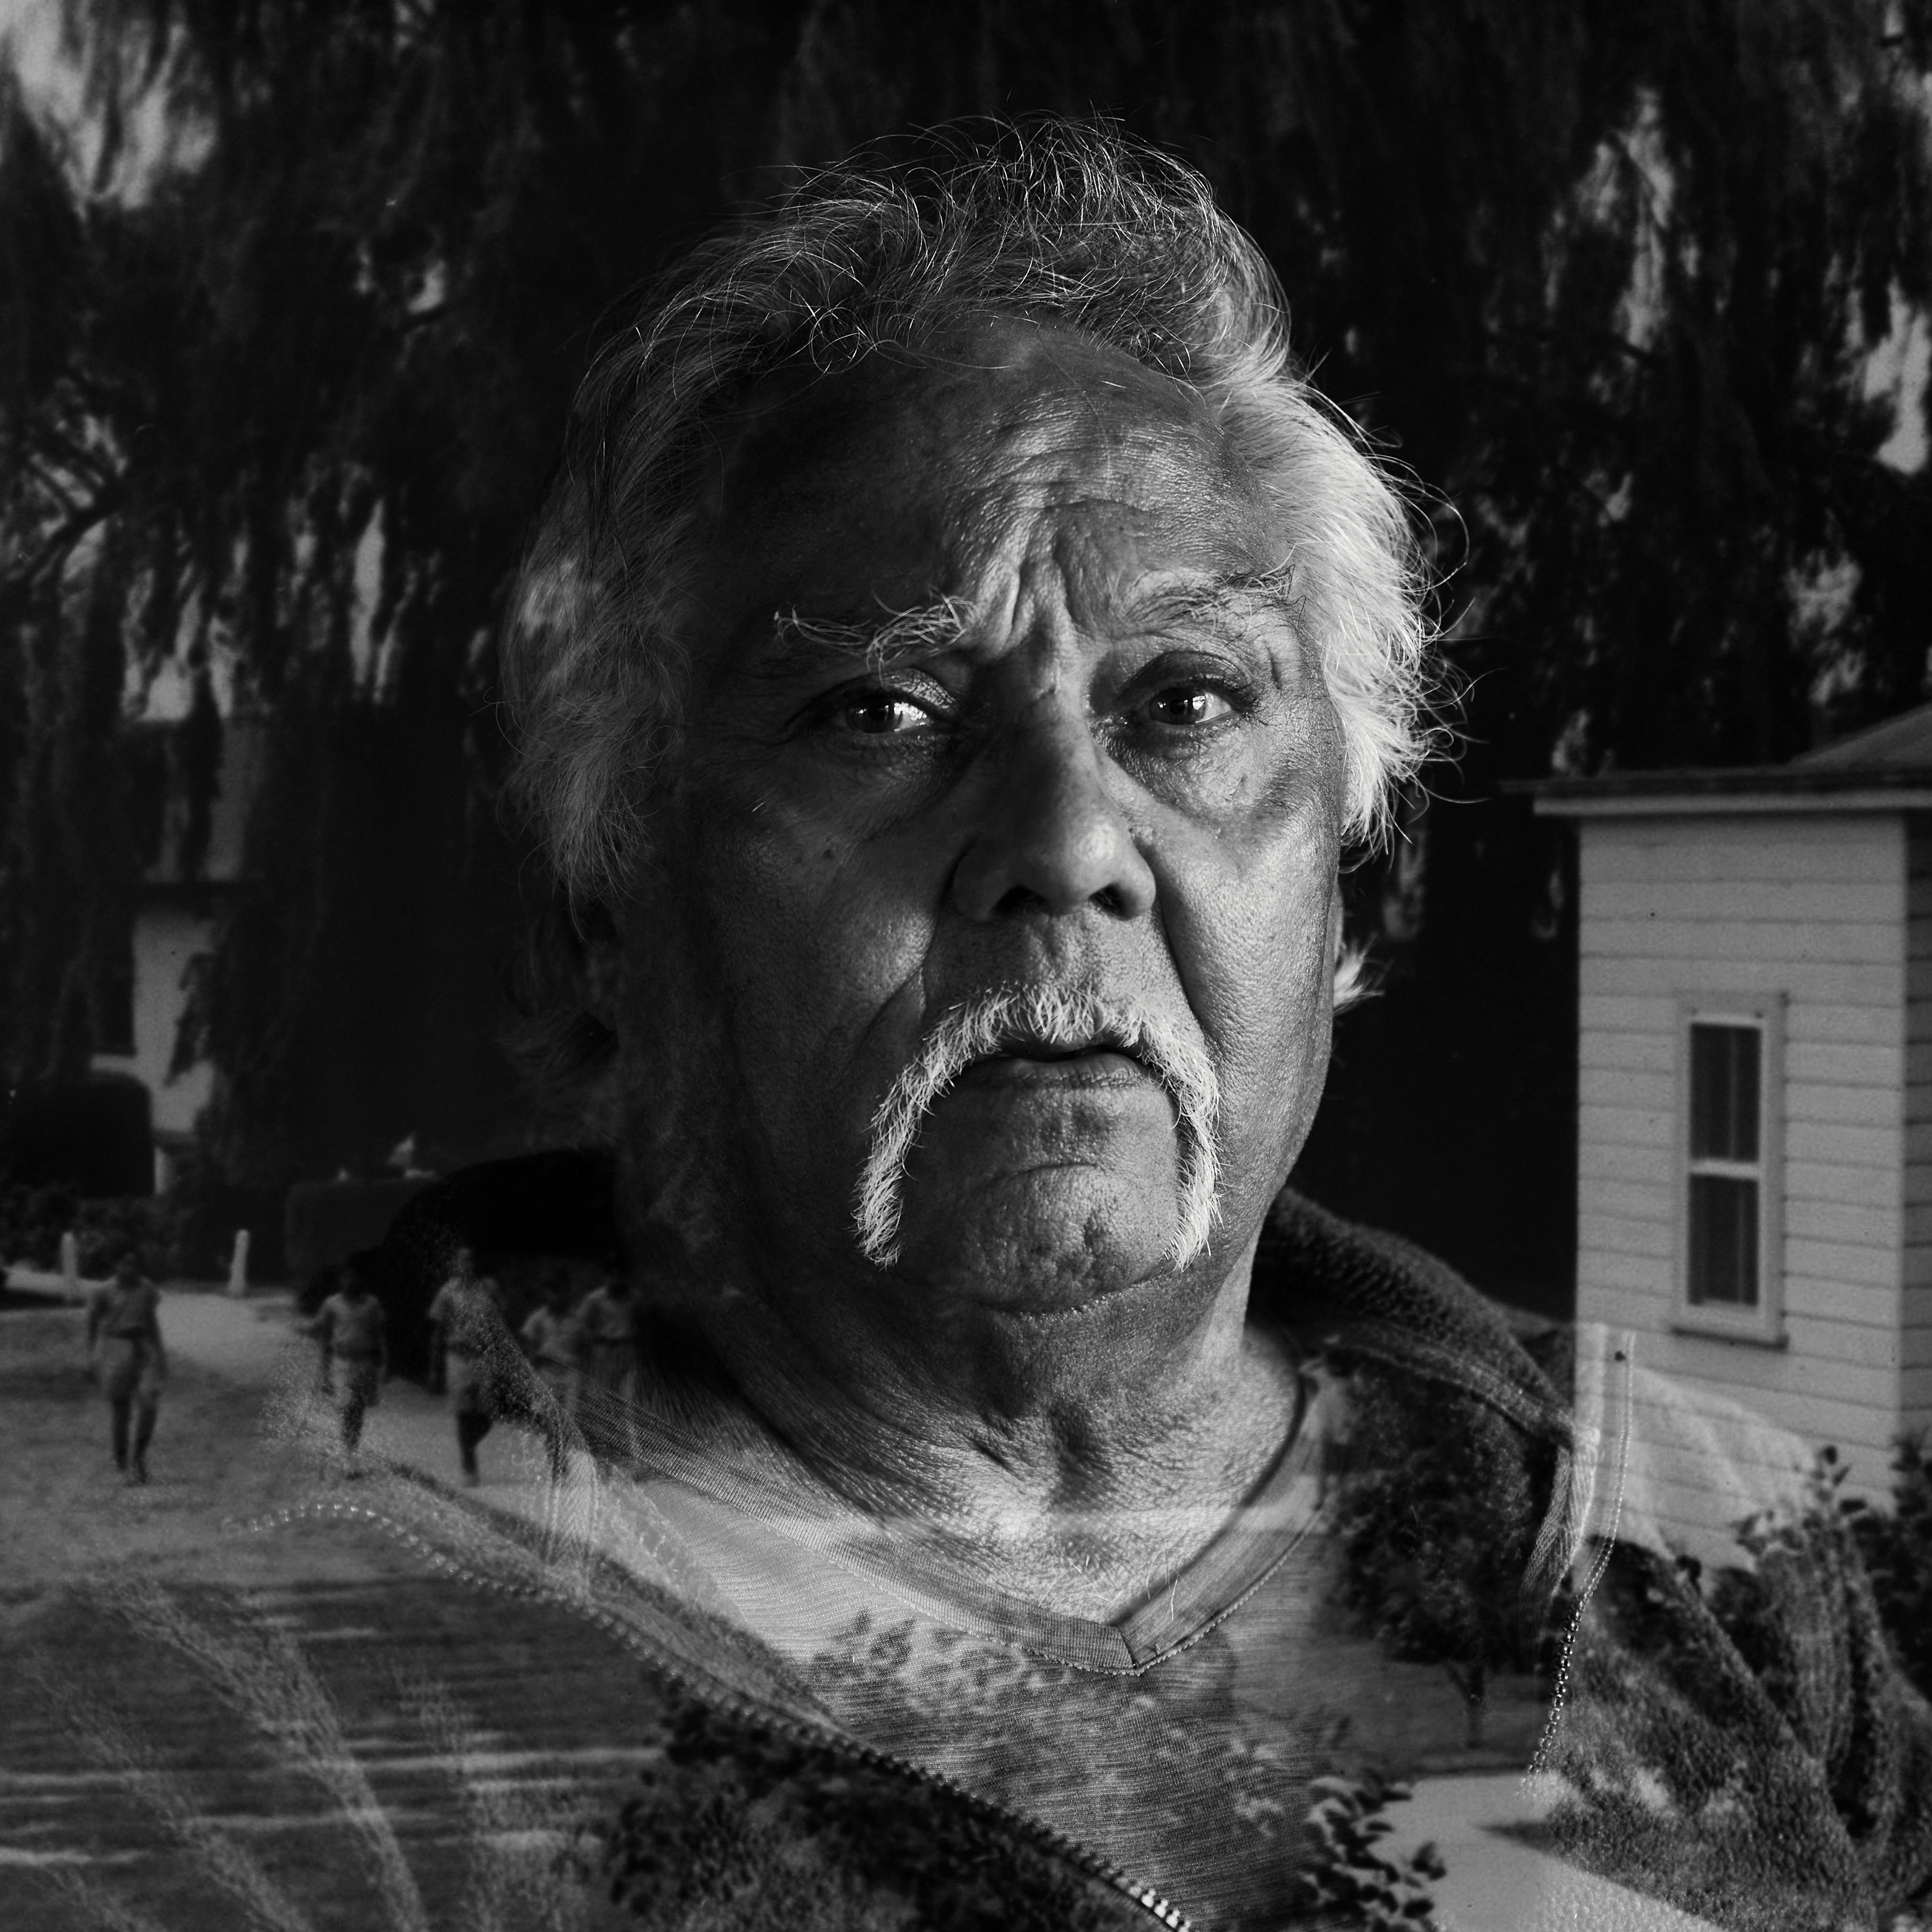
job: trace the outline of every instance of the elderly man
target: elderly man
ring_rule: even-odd
[[[1100,133],[1050,127],[933,174],[862,168],[823,178],[699,250],[661,287],[584,388],[565,470],[525,570],[506,662],[526,804],[556,876],[566,944],[547,1048],[613,1153],[613,1214],[645,1302],[632,1462],[556,1516],[598,1560],[572,1574],[688,1698],[674,1765],[630,1829],[652,1898],[704,1898],[721,1923],[860,1923],[904,1876],[880,1847],[918,1841],[1014,1922],[1274,1925],[1343,1905],[1363,1874],[1304,1830],[1320,1777],[1373,1755],[1388,1640],[1408,1643],[1438,1603],[1477,1607],[1420,1648],[1450,1661],[1528,1654],[1564,1570],[1581,1555],[1592,1614],[1564,1629],[1554,1744],[1577,1858],[1748,1924],[1864,1924],[1932,1874],[1927,1714],[1890,1668],[1843,1550],[1811,1550],[1796,1518],[1752,1648],[1658,1549],[1606,1533],[1619,1496],[1597,1450],[1628,1365],[1587,1364],[1582,1427],[1480,1299],[1428,1259],[1282,1195],[1322,1093],[1346,952],[1336,875],[1424,750],[1424,630],[1405,510],[1377,463],[1295,372],[1270,274],[1194,174]],[[698,1814],[738,1819],[724,1864],[706,1863]],[[806,1880],[830,1917],[777,1909]],[[1775,1662],[1796,1643],[1808,1688]]]

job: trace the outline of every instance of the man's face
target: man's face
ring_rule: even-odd
[[[1252,480],[1235,473],[1210,412],[1182,387],[1072,335],[1016,322],[982,328],[919,364],[876,357],[848,374],[769,392],[721,437],[688,628],[694,641],[685,750],[671,794],[654,821],[657,866],[626,928],[633,968],[618,1022],[675,1110],[707,1116],[706,1143],[732,1150],[722,1210],[776,1264],[808,1276],[864,1270],[852,1206],[876,1109],[948,1010],[1003,989],[1082,988],[1150,1013],[1202,1048],[1220,1081],[1220,1234],[1196,1266],[1224,1274],[1247,1244],[1307,1130],[1328,1062],[1340,779],[1338,730],[1310,640],[1292,621],[1281,519]],[[904,1170],[896,1274],[909,1286],[1019,1310],[1066,1307],[1169,1268],[1181,1203],[1182,1139],[1171,1094],[1141,1060],[1114,1051],[1027,1052],[1024,1041],[972,1064],[933,1104]]]

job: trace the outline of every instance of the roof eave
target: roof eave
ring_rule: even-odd
[[[1607,774],[1589,778],[1558,778],[1508,785],[1506,789],[1531,796],[1537,815],[1556,817],[1701,816],[1730,813],[1862,812],[1932,808],[1932,770],[1918,766],[1888,770],[1780,766]]]

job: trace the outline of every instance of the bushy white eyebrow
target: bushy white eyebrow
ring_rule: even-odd
[[[1268,570],[1214,578],[1159,584],[1130,602],[1128,614],[1139,622],[1180,622],[1195,616],[1232,615],[1260,605],[1277,610],[1293,622],[1297,613],[1296,574],[1292,559]]]
[[[848,658],[877,672],[908,659],[943,652],[958,646],[976,619],[973,606],[964,598],[948,595],[896,611],[882,605],[878,615],[854,618],[805,616],[795,609],[772,612],[770,644],[760,668],[763,674],[782,676],[800,668],[800,659]],[[1159,584],[1130,602],[1126,614],[1135,621],[1150,624],[1180,622],[1202,616],[1233,617],[1259,603],[1294,619],[1294,574],[1292,560],[1268,570],[1215,578]]]
[[[882,608],[878,617],[851,620],[807,617],[794,610],[773,612],[771,632],[778,655],[788,657],[795,652],[846,656],[861,660],[875,670],[908,658],[949,650],[957,645],[973,621],[973,608],[962,598],[946,595],[928,603],[898,610]]]

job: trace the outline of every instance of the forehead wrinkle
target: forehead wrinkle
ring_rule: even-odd
[[[1293,624],[1298,610],[1292,561],[1265,570],[1231,572],[1214,577],[1192,574],[1161,573],[1144,589],[1138,588],[1126,600],[1123,614],[1135,620],[1178,620],[1203,615],[1234,617],[1259,608],[1274,612]]]
[[[1102,466],[1101,486],[1111,501],[1115,489],[1115,466],[1119,454],[1132,440],[1135,429],[1145,430],[1143,424],[1109,424],[1095,389],[1100,387],[1124,395],[1126,386],[1117,378],[1100,377],[1096,382],[1076,380],[1060,352],[1060,344],[1048,342],[1042,345],[1042,358],[1062,376],[1064,386],[1059,398],[1048,397],[1041,412],[1049,426],[1056,417],[1076,422],[1083,419],[1096,441]]]
[[[995,566],[1000,552],[1030,556],[1044,538],[1058,559],[1079,549],[1096,524],[1118,524],[1132,549],[1166,537],[1190,548],[1227,550],[1216,534],[1251,507],[1210,453],[1199,448],[1176,449],[1171,437],[1136,424],[1123,430],[1095,414],[1099,438],[1072,442],[1061,434],[1076,403],[1093,411],[1090,396],[1053,399],[1058,424],[1034,413],[974,454],[946,506],[955,551],[970,568]],[[1215,580],[1230,590],[1264,588],[1276,574],[1268,571],[1232,571]],[[1186,484],[1178,502],[1169,490],[1134,488],[1150,473]]]

